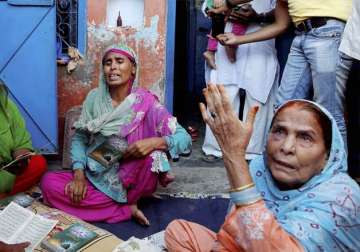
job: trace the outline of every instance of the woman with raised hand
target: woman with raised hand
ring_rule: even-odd
[[[208,112],[202,103],[200,107],[204,121],[211,127],[224,154],[224,162],[231,188],[229,192],[232,206],[220,230],[217,234],[200,225],[182,220],[173,221],[166,229],[165,240],[169,251],[311,251],[359,251],[360,221],[357,214],[360,206],[360,188],[347,174],[346,154],[343,141],[334,119],[327,110],[313,102],[302,100],[291,100],[279,107],[272,122],[264,155],[251,161],[249,166],[245,159],[245,151],[251,135],[257,108],[253,107],[249,112],[245,122],[240,121],[232,109],[222,86],[209,85],[204,91]]]
[[[80,118],[74,125],[76,133],[72,140],[71,152],[73,172],[52,172],[45,175],[41,184],[45,203],[65,211],[87,221],[105,221],[109,223],[124,221],[132,217],[142,224],[149,225],[149,221],[137,206],[138,200],[144,196],[149,196],[155,191],[158,182],[165,186],[174,179],[167,174],[170,168],[166,153],[173,157],[183,152],[188,151],[191,146],[191,138],[169,113],[159,102],[156,96],[146,89],[133,87],[136,75],[137,63],[134,51],[125,45],[112,45],[105,51],[102,61],[103,74],[98,87],[90,92],[84,102]],[[101,151],[105,161],[110,161],[107,165],[96,157]],[[113,154],[101,148],[110,144]],[[116,153],[123,153],[119,161]]]

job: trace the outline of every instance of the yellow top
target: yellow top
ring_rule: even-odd
[[[289,13],[294,23],[297,24],[302,21],[311,17],[331,17],[345,21],[346,21],[350,14],[352,4],[352,0],[288,0]]]

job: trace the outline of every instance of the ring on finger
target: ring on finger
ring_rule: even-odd
[[[217,115],[216,114],[215,112],[210,112],[211,117],[215,119]]]

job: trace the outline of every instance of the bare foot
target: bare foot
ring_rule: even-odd
[[[211,51],[205,51],[203,54],[203,55],[208,66],[213,69],[216,69],[215,58],[215,53]]]
[[[175,180],[175,176],[167,172],[161,172],[159,175],[159,182],[161,186],[165,187],[169,184]]]
[[[142,211],[138,208],[136,204],[130,206],[132,214],[132,216],[136,221],[142,225],[146,226],[150,226],[150,222],[149,221],[145,216]]]
[[[227,56],[230,62],[232,63],[236,62],[236,55],[237,47],[231,46],[226,46],[225,49]]]

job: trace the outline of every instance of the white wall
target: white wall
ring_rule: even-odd
[[[143,27],[144,19],[144,0],[108,0],[107,9],[107,26],[115,28],[119,10],[120,11],[122,19],[123,26],[131,26],[135,28],[139,28]]]

